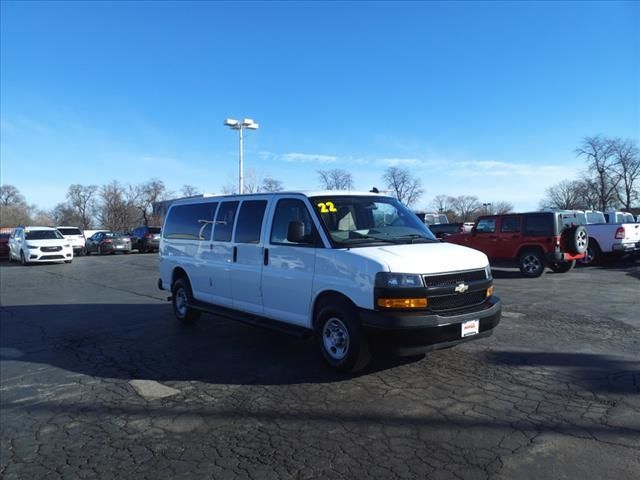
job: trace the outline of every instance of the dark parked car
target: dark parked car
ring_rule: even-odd
[[[427,226],[431,231],[436,237],[436,238],[441,239],[450,235],[458,233],[462,233],[464,231],[463,227],[463,223],[445,223],[441,224],[432,224]]]
[[[132,244],[132,249],[136,249],[141,253],[145,253],[159,250],[160,239],[161,235],[161,227],[153,227],[141,226],[133,230],[130,235]]]
[[[8,244],[10,236],[10,233],[6,232],[8,233],[0,233],[0,258],[9,258],[9,244]]]
[[[121,252],[127,254],[131,253],[131,240],[129,236],[118,232],[98,232],[86,240],[86,254],[89,255],[94,252],[100,255],[105,254],[114,254],[117,252]]]

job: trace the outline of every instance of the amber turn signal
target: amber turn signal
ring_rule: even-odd
[[[428,304],[427,298],[378,298],[377,303],[378,307],[387,308],[407,309],[416,308],[426,308]]]
[[[493,285],[486,289],[486,296],[487,298],[493,295],[494,289]]]

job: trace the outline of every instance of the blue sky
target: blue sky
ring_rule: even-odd
[[[596,134],[640,138],[640,2],[497,3],[339,2],[54,3],[2,2],[0,19],[0,181],[17,186],[30,202],[47,209],[64,200],[69,183],[103,184],[115,179],[127,184],[159,177],[173,191],[188,183],[206,192],[217,192],[237,179],[237,134],[223,127],[225,117],[251,117],[261,124],[258,131],[248,133],[245,143],[245,169],[282,180],[287,189],[317,189],[317,169],[343,168],[352,173],[358,190],[383,185],[380,178],[387,165],[409,167],[422,181],[425,193],[416,207],[427,206],[436,194],[475,194],[482,202],[509,201],[519,210],[536,208],[545,188],[561,180],[578,176],[584,165],[573,152],[583,136]]]

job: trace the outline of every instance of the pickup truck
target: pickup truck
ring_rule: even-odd
[[[607,257],[617,257],[631,254],[636,255],[640,254],[640,223],[629,222],[621,223],[607,223],[607,220],[612,220],[618,216],[625,219],[629,217],[633,218],[631,214],[617,215],[624,212],[615,212],[607,214],[596,211],[585,211],[586,220],[586,226],[589,237],[589,243],[585,257],[580,261],[582,264],[589,265],[600,263]]]

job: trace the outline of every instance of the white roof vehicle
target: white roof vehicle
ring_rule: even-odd
[[[287,192],[209,197],[177,201],[169,209],[162,229],[159,288],[170,291],[175,316],[184,323],[196,320],[203,311],[298,334],[316,334],[323,357],[331,367],[345,372],[365,365],[371,343],[381,344],[399,354],[412,355],[490,335],[500,320],[502,302],[493,295],[492,276],[486,254],[458,245],[440,243],[414,213],[392,197],[369,193],[322,191],[318,192]]]
[[[71,226],[59,226],[55,228],[68,240],[74,250],[74,254],[85,254],[85,237],[83,233],[79,228]]]
[[[9,261],[15,260],[19,261],[24,265],[28,265],[32,263],[49,262],[60,262],[71,263],[73,259],[73,250],[68,240],[55,228],[38,226],[21,226],[14,229],[9,240]]]

